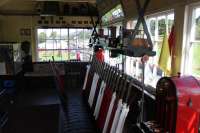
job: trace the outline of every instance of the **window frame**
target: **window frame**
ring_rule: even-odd
[[[167,32],[167,35],[171,34],[170,33],[168,25],[169,26],[168,20],[169,22],[169,20],[168,16],[172,14],[174,15],[174,20],[175,18],[175,14],[174,9],[169,10],[165,11],[152,14],[145,16],[145,17],[147,24],[148,29],[150,34],[152,38],[152,40],[154,43],[154,49],[156,45],[157,47],[160,42],[161,44],[163,40],[158,38],[160,37],[159,33],[159,17],[163,17],[164,15],[166,27],[165,28]],[[150,27],[150,21],[151,19],[155,19],[156,23],[155,21],[155,34],[153,37],[152,35]],[[157,65],[158,67],[158,63],[159,57],[160,55],[157,55],[157,56],[153,58],[154,62],[150,64]]]
[[[196,42],[200,43],[200,40],[198,41],[195,40],[195,18],[194,20],[195,16],[194,17],[195,13],[194,14],[195,9],[200,8],[200,2],[196,2],[198,3],[189,4],[191,5],[186,6],[186,17],[187,15],[184,25],[186,29],[186,31],[184,35],[184,40],[186,40],[186,43],[183,43],[182,52],[182,57],[181,62],[182,60],[181,67],[181,72],[185,75],[191,75],[195,76],[200,77],[200,75],[194,75],[191,70],[192,65],[188,65],[188,64],[192,64],[191,59],[190,61],[191,50],[190,52],[192,45],[196,45],[192,43],[196,43]]]
[[[73,54],[73,51],[81,51],[88,50],[91,48],[87,47],[89,48],[84,47],[87,45],[84,44],[86,39],[84,35],[84,41],[82,42],[83,44],[83,48],[70,48],[70,38],[69,40],[70,29],[83,30],[84,33],[85,34],[86,31],[84,30],[91,30],[91,34],[92,32],[92,28],[74,27],[50,27],[46,28],[42,27],[36,27],[36,33],[35,31],[36,37],[36,44],[35,51],[36,61],[40,62],[44,62],[48,60],[40,60],[39,57],[39,51],[53,51],[53,53],[57,51],[68,51],[68,55],[70,55],[69,51],[70,52],[71,50]],[[53,49],[48,49],[47,50],[46,45],[44,49],[38,47],[39,43],[38,32],[39,29],[44,29],[46,33],[47,28],[48,29],[49,29],[53,32],[54,29],[59,29],[60,32],[59,37],[60,35],[59,39],[57,38],[53,39],[49,38],[48,39],[46,34],[45,41],[46,44],[46,41],[51,40],[59,40],[60,42],[64,40],[67,42],[67,47],[69,48],[64,48],[60,47],[60,49],[56,48],[55,49],[53,45]],[[67,31],[67,37],[68,35],[67,39],[65,39],[61,37],[62,35],[62,29],[66,29]],[[92,50],[90,50],[91,52],[91,53],[81,52],[81,53],[85,55],[86,54],[90,55],[91,56]],[[62,59],[58,61],[67,61],[63,59],[63,57],[61,57]],[[76,33],[77,35],[77,30]],[[89,46],[89,43],[88,44]]]
[[[145,16],[146,22],[147,22],[147,26],[149,30],[150,31],[150,21],[151,17],[153,20],[155,17],[155,35],[153,39],[153,37],[151,33],[151,31],[150,34],[152,38],[152,41],[155,42],[154,46],[156,46],[156,44],[161,42],[164,40],[159,40],[158,27],[159,27],[158,22],[158,18],[162,16],[164,16],[165,17],[165,21],[166,27],[165,27],[168,34],[170,34],[169,27],[168,27],[169,25],[168,21],[170,20],[169,17],[169,15],[173,14],[174,16],[174,21],[175,19],[175,14],[174,9],[173,9],[165,11]],[[147,85],[151,85],[149,86],[155,87],[156,85],[156,83],[159,79],[160,78],[164,76],[164,74],[163,72],[159,74],[157,74],[161,71],[159,67],[158,66],[158,61],[154,62],[155,59],[151,59],[153,60],[148,62],[148,65],[146,65],[146,67],[150,67],[151,65],[152,71],[152,77],[153,75],[152,83],[149,84],[145,83]],[[141,69],[140,71],[137,67],[140,63],[140,59],[136,58],[132,58],[130,56],[128,60],[126,60],[126,63],[135,62],[136,64],[136,66],[133,66],[133,64],[129,64],[129,65],[131,68],[131,69],[135,67],[135,69],[134,70],[126,69],[125,70],[126,73],[135,78],[141,81],[141,75],[140,77]],[[126,27],[129,29],[134,29],[134,23],[137,23],[137,21],[138,20],[135,19],[127,21]],[[154,58],[158,58],[160,57],[154,57]],[[148,79],[144,79],[147,80],[148,82]],[[126,66],[125,68],[127,68]]]

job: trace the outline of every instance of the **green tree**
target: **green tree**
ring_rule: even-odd
[[[200,18],[199,16],[196,20],[196,31],[195,38],[196,40],[200,40]]]
[[[166,26],[165,19],[162,19],[158,21],[158,31],[159,29],[158,33],[159,31],[159,36],[164,36],[166,32]]]
[[[56,39],[57,35],[57,32],[52,32],[50,36],[50,38],[55,39]]]
[[[39,35],[39,43],[44,43],[46,39],[46,33],[45,32],[41,32]]]

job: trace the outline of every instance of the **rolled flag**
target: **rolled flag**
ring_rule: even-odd
[[[95,94],[97,86],[97,85],[99,78],[99,76],[96,72],[94,75],[92,84],[89,97],[88,102],[90,106],[91,107],[92,107],[93,101]]]
[[[106,84],[103,80],[100,87],[100,89],[97,101],[95,108],[94,114],[93,114],[95,118],[96,121],[97,119],[98,118],[101,105],[103,99],[104,93],[106,86]]]
[[[105,125],[104,123],[103,133],[107,133],[107,130],[108,126],[111,116],[111,115],[113,108],[116,98],[116,92],[114,92],[112,96],[112,98],[109,108],[106,118]]]
[[[84,82],[83,89],[84,91],[86,89],[86,85],[88,80],[89,70],[90,72],[91,65],[87,65],[87,69]]]
[[[116,130],[118,125],[118,121],[119,121],[122,110],[123,104],[122,103],[122,99],[120,99],[118,103],[118,105],[115,115],[112,125],[110,133],[116,133]]]
[[[163,39],[162,47],[160,56],[159,61],[159,66],[162,70],[163,71],[164,71],[166,76],[170,76],[171,74],[171,61],[170,48],[168,42],[168,37],[166,33],[165,34],[165,35]]]
[[[117,126],[116,133],[122,133],[123,131],[124,126],[125,122],[126,119],[129,111],[129,106],[128,108],[127,104],[123,104],[123,106],[119,120]]]

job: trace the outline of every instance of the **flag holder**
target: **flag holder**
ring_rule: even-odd
[[[145,78],[145,64],[148,60],[149,57],[146,55],[144,55],[141,60],[142,62],[142,95],[140,103],[141,111],[140,116],[139,123],[142,123],[144,119],[143,116],[144,118],[144,109],[145,95],[145,82],[144,84]]]
[[[149,4],[151,0],[146,0],[144,1],[144,5],[142,7],[140,0],[135,0],[136,5],[137,9],[139,15],[137,23],[135,27],[135,29],[132,35],[131,34],[131,39],[130,43],[131,43],[128,47],[126,54],[131,56],[134,57],[139,57],[141,58],[142,66],[142,83],[140,104],[141,111],[140,112],[139,118],[138,120],[140,126],[142,122],[143,124],[144,118],[144,113],[145,95],[145,65],[148,60],[150,56],[155,56],[156,54],[157,53],[153,51],[153,43],[151,39],[150,33],[149,33],[147,25],[145,20],[144,15]],[[141,23],[143,27],[143,31],[140,30],[140,27]],[[141,35],[138,35],[139,34]]]

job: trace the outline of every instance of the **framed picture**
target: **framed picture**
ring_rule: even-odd
[[[23,36],[31,36],[31,29],[20,29],[20,35]]]

